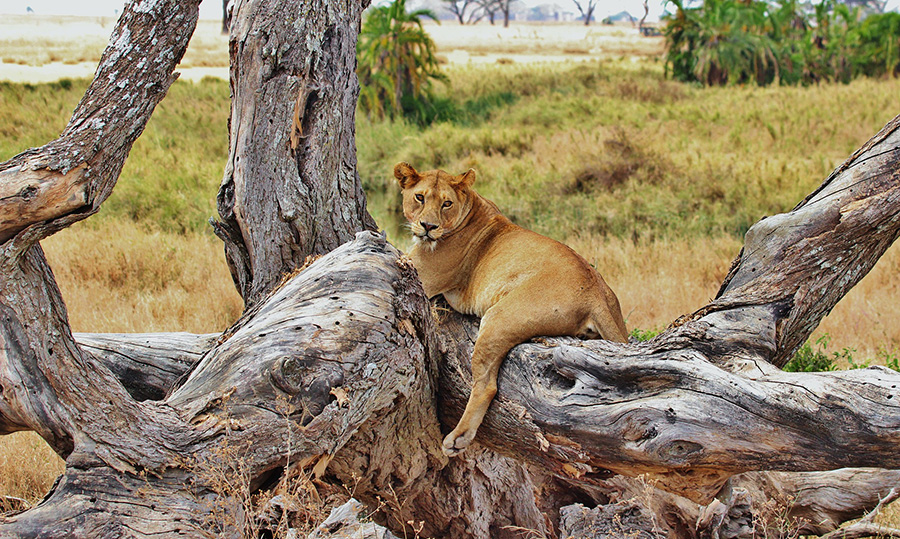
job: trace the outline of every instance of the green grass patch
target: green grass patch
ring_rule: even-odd
[[[436,85],[436,102],[444,103],[443,119],[427,125],[405,120],[373,120],[358,114],[357,135],[359,171],[369,197],[369,210],[392,235],[402,234],[398,190],[391,174],[394,163],[407,160],[419,169],[442,168],[458,173],[474,167],[478,173],[477,188],[519,223],[557,239],[581,233],[630,239],[689,238],[723,235],[739,237],[761,217],[789,210],[900,110],[900,81],[860,79],[848,84],[823,84],[811,87],[755,87],[703,88],[667,80],[659,62],[609,62],[453,67],[446,70],[450,82]],[[227,156],[228,83],[211,78],[197,83],[176,82],[134,147],[114,193],[104,207],[102,217],[151,222],[166,231],[202,231],[215,213],[215,197]],[[87,81],[66,81],[46,85],[0,84],[0,160],[56,137],[80,98]]]
[[[807,342],[797,351],[789,362],[782,369],[789,372],[826,372],[841,369],[856,369],[865,368],[871,365],[881,365],[900,372],[900,359],[895,353],[883,349],[878,351],[875,358],[861,359],[854,357],[856,350],[852,348],[847,348],[829,353],[827,349],[830,341],[829,334],[824,334],[816,340],[814,344]]]
[[[178,81],[174,84],[151,118],[144,132],[134,145],[113,193],[104,204],[98,219],[123,219],[149,223],[168,232],[200,231],[208,228],[207,220],[215,214],[215,196],[221,181],[228,152],[228,133],[227,128],[229,90],[227,81],[208,78],[196,83]],[[59,136],[90,81],[64,79],[56,83],[32,85],[0,82],[0,162],[30,147],[38,147]]]

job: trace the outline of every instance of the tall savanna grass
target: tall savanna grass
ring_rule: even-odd
[[[629,328],[659,330],[678,316],[700,307],[714,296],[749,227],[763,216],[788,211],[900,110],[900,81],[867,79],[806,87],[757,87],[701,88],[665,79],[660,61],[624,59],[600,62],[446,67],[450,83],[436,86],[435,124],[372,120],[358,114],[358,160],[371,212],[397,246],[408,247],[399,210],[399,191],[391,174],[394,163],[407,160],[419,169],[477,170],[476,187],[516,222],[571,245],[598,268],[620,297]],[[228,83],[206,79],[197,83],[176,82],[133,149],[117,186],[100,214],[43,242],[67,303],[73,328],[78,331],[219,331],[236,318],[241,307],[223,260],[220,243],[211,234],[206,220],[215,214],[215,196],[227,155]],[[831,335],[830,349],[855,348],[859,357],[900,348],[900,294],[894,273],[900,259],[896,247],[835,309],[818,330]],[[56,137],[81,96],[87,81],[64,81],[47,86],[0,83],[0,161]],[[0,437],[0,453],[31,453],[31,449]],[[0,484],[0,493],[35,498],[15,485]]]
[[[900,110],[900,81],[859,79],[849,84],[825,84],[809,87],[761,87],[703,88],[665,80],[660,64],[628,60],[578,64],[508,65],[448,68],[451,82],[445,90],[455,106],[448,121],[424,127],[410,124],[361,121],[358,135],[361,172],[370,197],[370,210],[400,244],[405,244],[391,167],[396,161],[408,161],[421,169],[437,167],[460,173],[473,166],[478,173],[477,188],[520,224],[573,245],[598,267],[619,295],[629,328],[661,329],[679,315],[699,307],[714,296],[749,227],[764,216],[788,211]],[[867,278],[828,317],[818,331],[830,333],[832,349],[852,348],[866,357],[900,346],[900,331],[895,331],[897,287],[890,270],[899,259],[894,248]]]

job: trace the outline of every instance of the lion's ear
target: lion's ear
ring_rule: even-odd
[[[461,186],[466,188],[470,188],[474,184],[476,176],[476,173],[474,169],[470,168],[467,172],[454,178],[453,185]]]
[[[402,189],[407,189],[412,187],[419,182],[421,178],[417,171],[409,164],[405,162],[401,162],[394,166],[394,176],[398,181]]]

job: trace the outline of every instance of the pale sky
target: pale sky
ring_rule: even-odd
[[[121,11],[126,0],[0,0],[0,13],[24,14],[29,6],[38,14],[78,15],[93,16],[115,16],[117,10]],[[596,19],[625,10],[638,17],[643,15],[642,0],[599,0],[595,15]],[[201,19],[221,19],[221,0],[206,0],[201,3]],[[563,8],[577,11],[571,0],[522,0],[527,5],[556,4]],[[663,0],[651,0],[648,4],[650,8],[650,18],[656,20],[662,12]],[[889,0],[888,10],[900,10],[900,0]]]
[[[98,16],[116,16],[116,10],[121,11],[126,2],[126,0],[0,0],[0,13],[21,14],[26,13],[26,8],[31,7],[38,14],[69,15]],[[220,0],[206,0],[201,3],[201,18],[221,19],[222,4]]]
[[[78,15],[93,16],[115,16],[116,10],[121,10],[126,0],[0,0],[0,13],[24,14],[29,6],[38,14]],[[643,15],[642,0],[599,0],[595,17],[599,20],[607,15],[626,10],[637,16]],[[208,19],[221,19],[221,0],[204,0],[201,4],[201,18]],[[523,0],[525,5],[555,4],[566,9],[577,11],[571,0]],[[649,5],[652,14],[658,14],[662,12],[662,0],[650,0]]]

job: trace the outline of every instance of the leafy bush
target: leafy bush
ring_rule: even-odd
[[[665,31],[667,45],[666,68],[676,80],[712,86],[731,84],[806,84],[828,81],[848,82],[860,76],[900,75],[900,14],[892,13],[871,15],[860,23],[861,13],[858,8],[851,11],[846,5],[827,0],[813,6],[812,11],[796,0],[775,3],[759,0],[706,0],[700,8],[685,8],[682,0],[670,0],[676,7],[676,13],[669,21]]]
[[[630,338],[636,341],[641,342],[649,341],[659,335],[660,331],[656,330],[644,330],[637,328],[633,328],[629,335]]]
[[[845,364],[850,369],[860,369],[869,367],[872,363],[881,364],[893,370],[900,371],[900,359],[893,353],[883,349],[877,353],[879,361],[874,361],[870,359],[859,361],[852,356],[857,352],[852,348],[844,348],[840,351],[835,351],[828,355],[827,350],[830,338],[826,333],[815,341],[815,350],[808,341],[797,351],[792,359],[782,369],[789,372],[826,372],[838,369],[840,364]]]
[[[836,370],[833,358],[826,353],[829,339],[828,335],[824,335],[817,340],[815,350],[808,341],[799,349],[788,363],[783,368],[784,371],[791,372],[824,372]]]
[[[423,9],[407,12],[405,0],[394,0],[391,4],[372,8],[362,25],[357,46],[358,67],[357,71],[361,87],[359,102],[363,110],[376,117],[403,115],[418,119],[424,119],[436,115],[432,103],[431,84],[432,80],[447,81],[446,76],[441,71],[435,53],[437,48],[422,25],[421,18],[427,17],[437,21],[436,17],[431,11]]]

